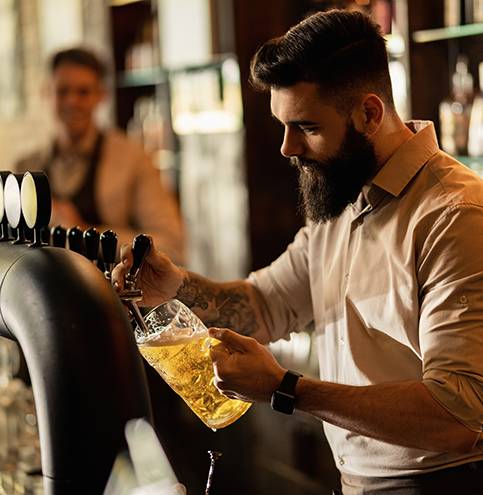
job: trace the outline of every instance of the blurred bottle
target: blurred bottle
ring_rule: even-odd
[[[462,24],[461,9],[461,0],[445,0],[444,5],[444,23],[446,27],[458,26],[458,25]]]
[[[473,101],[469,126],[468,149],[469,155],[473,157],[483,157],[483,61],[479,65],[479,91]]]
[[[483,22],[483,0],[473,0],[473,15],[474,19],[472,20],[476,23],[480,23]],[[481,82],[481,77],[480,80]]]
[[[439,109],[441,145],[443,150],[452,155],[468,155],[468,137],[472,98],[473,94],[473,79],[468,70],[468,62],[467,57],[463,55],[459,55],[457,59],[456,68],[455,72],[452,77],[452,93],[450,97],[443,100],[440,105]]]
[[[125,68],[127,71],[131,71],[151,69],[158,66],[160,61],[156,25],[153,19],[147,19],[142,25],[137,34],[134,43],[127,49],[125,57]]]
[[[168,141],[167,135],[168,129],[160,107],[154,98],[148,97],[140,97],[134,104],[133,116],[129,121],[127,125],[127,132],[129,136],[134,138],[141,142],[148,153],[155,153],[159,150],[165,149]]]
[[[446,27],[450,27],[474,23],[483,22],[483,0],[444,0],[444,23]]]

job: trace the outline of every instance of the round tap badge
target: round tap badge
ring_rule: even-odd
[[[20,226],[22,218],[20,190],[20,184],[21,176],[10,173],[7,177],[4,188],[4,206],[9,225],[15,229]]]
[[[27,226],[32,229],[39,228],[47,226],[50,220],[51,212],[51,196],[49,183],[45,172],[26,172],[22,178],[21,189],[21,209]]]
[[[6,171],[0,171],[0,223],[6,220],[5,211],[4,190],[6,180],[10,172]]]

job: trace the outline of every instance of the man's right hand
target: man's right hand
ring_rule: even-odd
[[[143,294],[142,305],[149,306],[155,306],[167,300],[175,297],[179,288],[188,274],[182,269],[178,267],[163,253],[156,250],[152,243],[146,256],[137,280],[137,287],[142,290]],[[125,244],[121,248],[120,254],[121,262],[112,270],[112,281],[114,286],[117,291],[123,290],[125,278],[133,262],[131,245]]]

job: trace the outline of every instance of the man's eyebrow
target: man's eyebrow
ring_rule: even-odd
[[[281,121],[272,113],[271,112],[271,116],[274,120],[283,125],[302,126],[315,126],[320,124],[316,122],[309,120],[292,120],[285,123]]]

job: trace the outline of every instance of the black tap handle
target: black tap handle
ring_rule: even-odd
[[[98,258],[99,249],[100,235],[96,228],[91,227],[85,231],[83,235],[86,254],[86,257],[90,260],[95,262]]]
[[[48,245],[50,244],[51,234],[51,233],[48,227],[46,226],[45,226],[40,229],[40,234],[41,242]]]
[[[109,264],[114,264],[116,259],[117,241],[117,234],[111,230],[107,230],[101,234],[100,239],[103,259],[104,263]]]
[[[66,247],[66,243],[67,233],[66,229],[60,225],[59,225],[52,228],[51,233],[52,241],[52,245],[55,247],[59,247],[64,248]]]
[[[129,272],[134,275],[138,272],[141,267],[144,260],[151,246],[151,240],[146,234],[140,234],[134,238],[132,246],[133,260],[133,264]]]
[[[78,226],[68,229],[67,233],[67,237],[69,245],[69,249],[80,254],[84,254],[83,236],[83,232]]]
[[[129,290],[135,290],[136,280],[142,265],[151,245],[151,240],[147,235],[141,234],[134,238],[132,246],[133,263],[126,277],[126,285]]]

